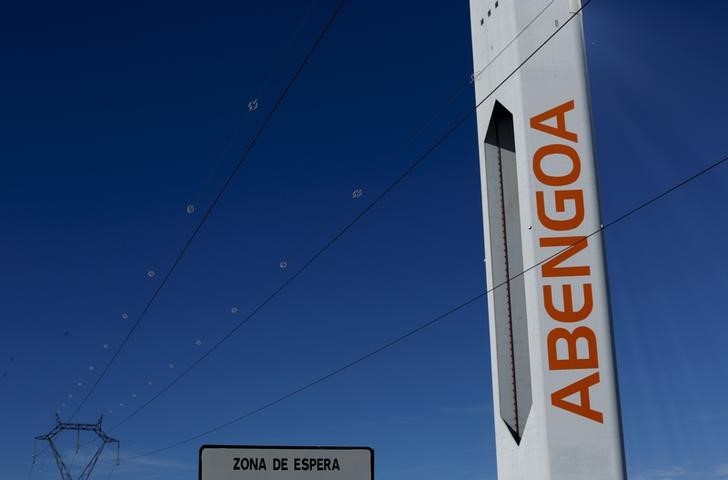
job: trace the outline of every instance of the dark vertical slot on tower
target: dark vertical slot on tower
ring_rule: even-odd
[[[495,314],[496,347],[500,408],[500,414],[516,442],[520,443],[532,402],[524,278],[520,275],[523,271],[522,228],[520,217],[513,116],[505,107],[496,101],[485,140],[485,153],[490,243],[490,265],[493,273],[492,298]]]

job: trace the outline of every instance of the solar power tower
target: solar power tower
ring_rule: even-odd
[[[482,102],[477,115],[488,288],[488,301],[498,478],[502,480],[548,480],[626,479],[605,266],[601,234],[581,12],[579,0],[470,0],[476,102]]]

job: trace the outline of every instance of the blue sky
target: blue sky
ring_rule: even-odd
[[[27,478],[34,437],[51,429],[55,409],[68,418],[143,308],[336,2],[317,0],[309,13],[310,2],[240,2],[11,5],[0,18],[0,148],[3,233],[0,237],[2,306],[0,371],[1,467],[6,478]],[[366,2],[350,0],[135,334],[75,420],[92,422],[103,412],[110,428],[169,382],[262,301],[355,216],[475,102],[471,89],[449,102],[468,83],[472,69],[467,2]],[[476,295],[485,288],[476,133],[472,118],[277,298],[169,392],[111,434],[122,441],[122,456],[131,457],[173,444],[276,399]],[[728,167],[724,166],[608,230],[606,239],[628,470],[634,480],[728,478],[726,384],[726,262]],[[203,443],[368,445],[375,448],[377,479],[493,480],[495,465],[486,308],[481,300],[393,348],[293,398],[237,424],[159,455],[123,461],[112,479],[195,478],[198,447]],[[584,13],[604,223],[727,154],[725,138],[726,10],[716,1],[695,6],[673,1],[593,0]],[[56,478],[55,465],[40,456],[33,479]],[[108,475],[113,459],[104,456],[98,466],[101,479]],[[73,438],[64,438],[64,454],[73,457]],[[247,103],[257,97],[261,108],[248,113]]]

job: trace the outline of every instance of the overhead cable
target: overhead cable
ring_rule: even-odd
[[[347,0],[341,0],[338,5],[282,92],[260,126],[240,158],[200,220],[174,261],[171,267],[164,276],[138,317],[113,355],[73,413],[71,419],[77,414],[92,395],[97,387],[111,367],[149,310],[172,275],[194,240],[228,188],[237,173],[246,160],[267,126],[297,80],[314,53],[340,13]]]
[[[579,13],[581,10],[574,13],[553,33],[521,63],[479,103],[455,123],[443,136],[412,164],[406,170],[355,217],[300,267],[275,290],[209,348],[205,352],[154,395],[109,429],[113,431],[136,416],[173,387],[220,347],[263,309],[268,304],[273,300],[306,270],[350,229],[403,180],[424,160],[428,157],[456,130],[491,96],[549,41]],[[509,47],[539,18],[545,13],[555,0],[550,0],[542,10],[508,42],[480,72],[484,72]],[[418,136],[426,129],[427,123],[415,136],[399,150],[403,151]],[[465,89],[461,89],[453,98],[452,103]],[[440,114],[441,110],[433,118],[429,123]],[[581,8],[588,4],[590,0]]]
[[[630,217],[673,192],[683,187],[722,165],[728,163],[728,155],[688,177],[657,195],[627,211],[576,242],[562,249],[485,291],[469,298],[446,312],[414,328],[377,348],[355,359],[276,399],[198,434],[164,447],[128,458],[133,459],[154,455],[175,448],[232,425],[257,414],[285,401],[357,365],[447,318],[499,288],[537,268],[543,264],[595,236],[618,223]]]

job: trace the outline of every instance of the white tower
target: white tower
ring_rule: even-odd
[[[488,288],[498,287],[488,295],[498,475],[499,480],[548,480],[625,479],[625,472],[607,286],[601,234],[590,236],[600,224],[580,7],[577,0],[470,0],[476,99],[478,103],[508,78],[477,110],[486,251]],[[508,76],[553,34],[552,38],[512,76]],[[542,261],[539,267],[520,273]]]

